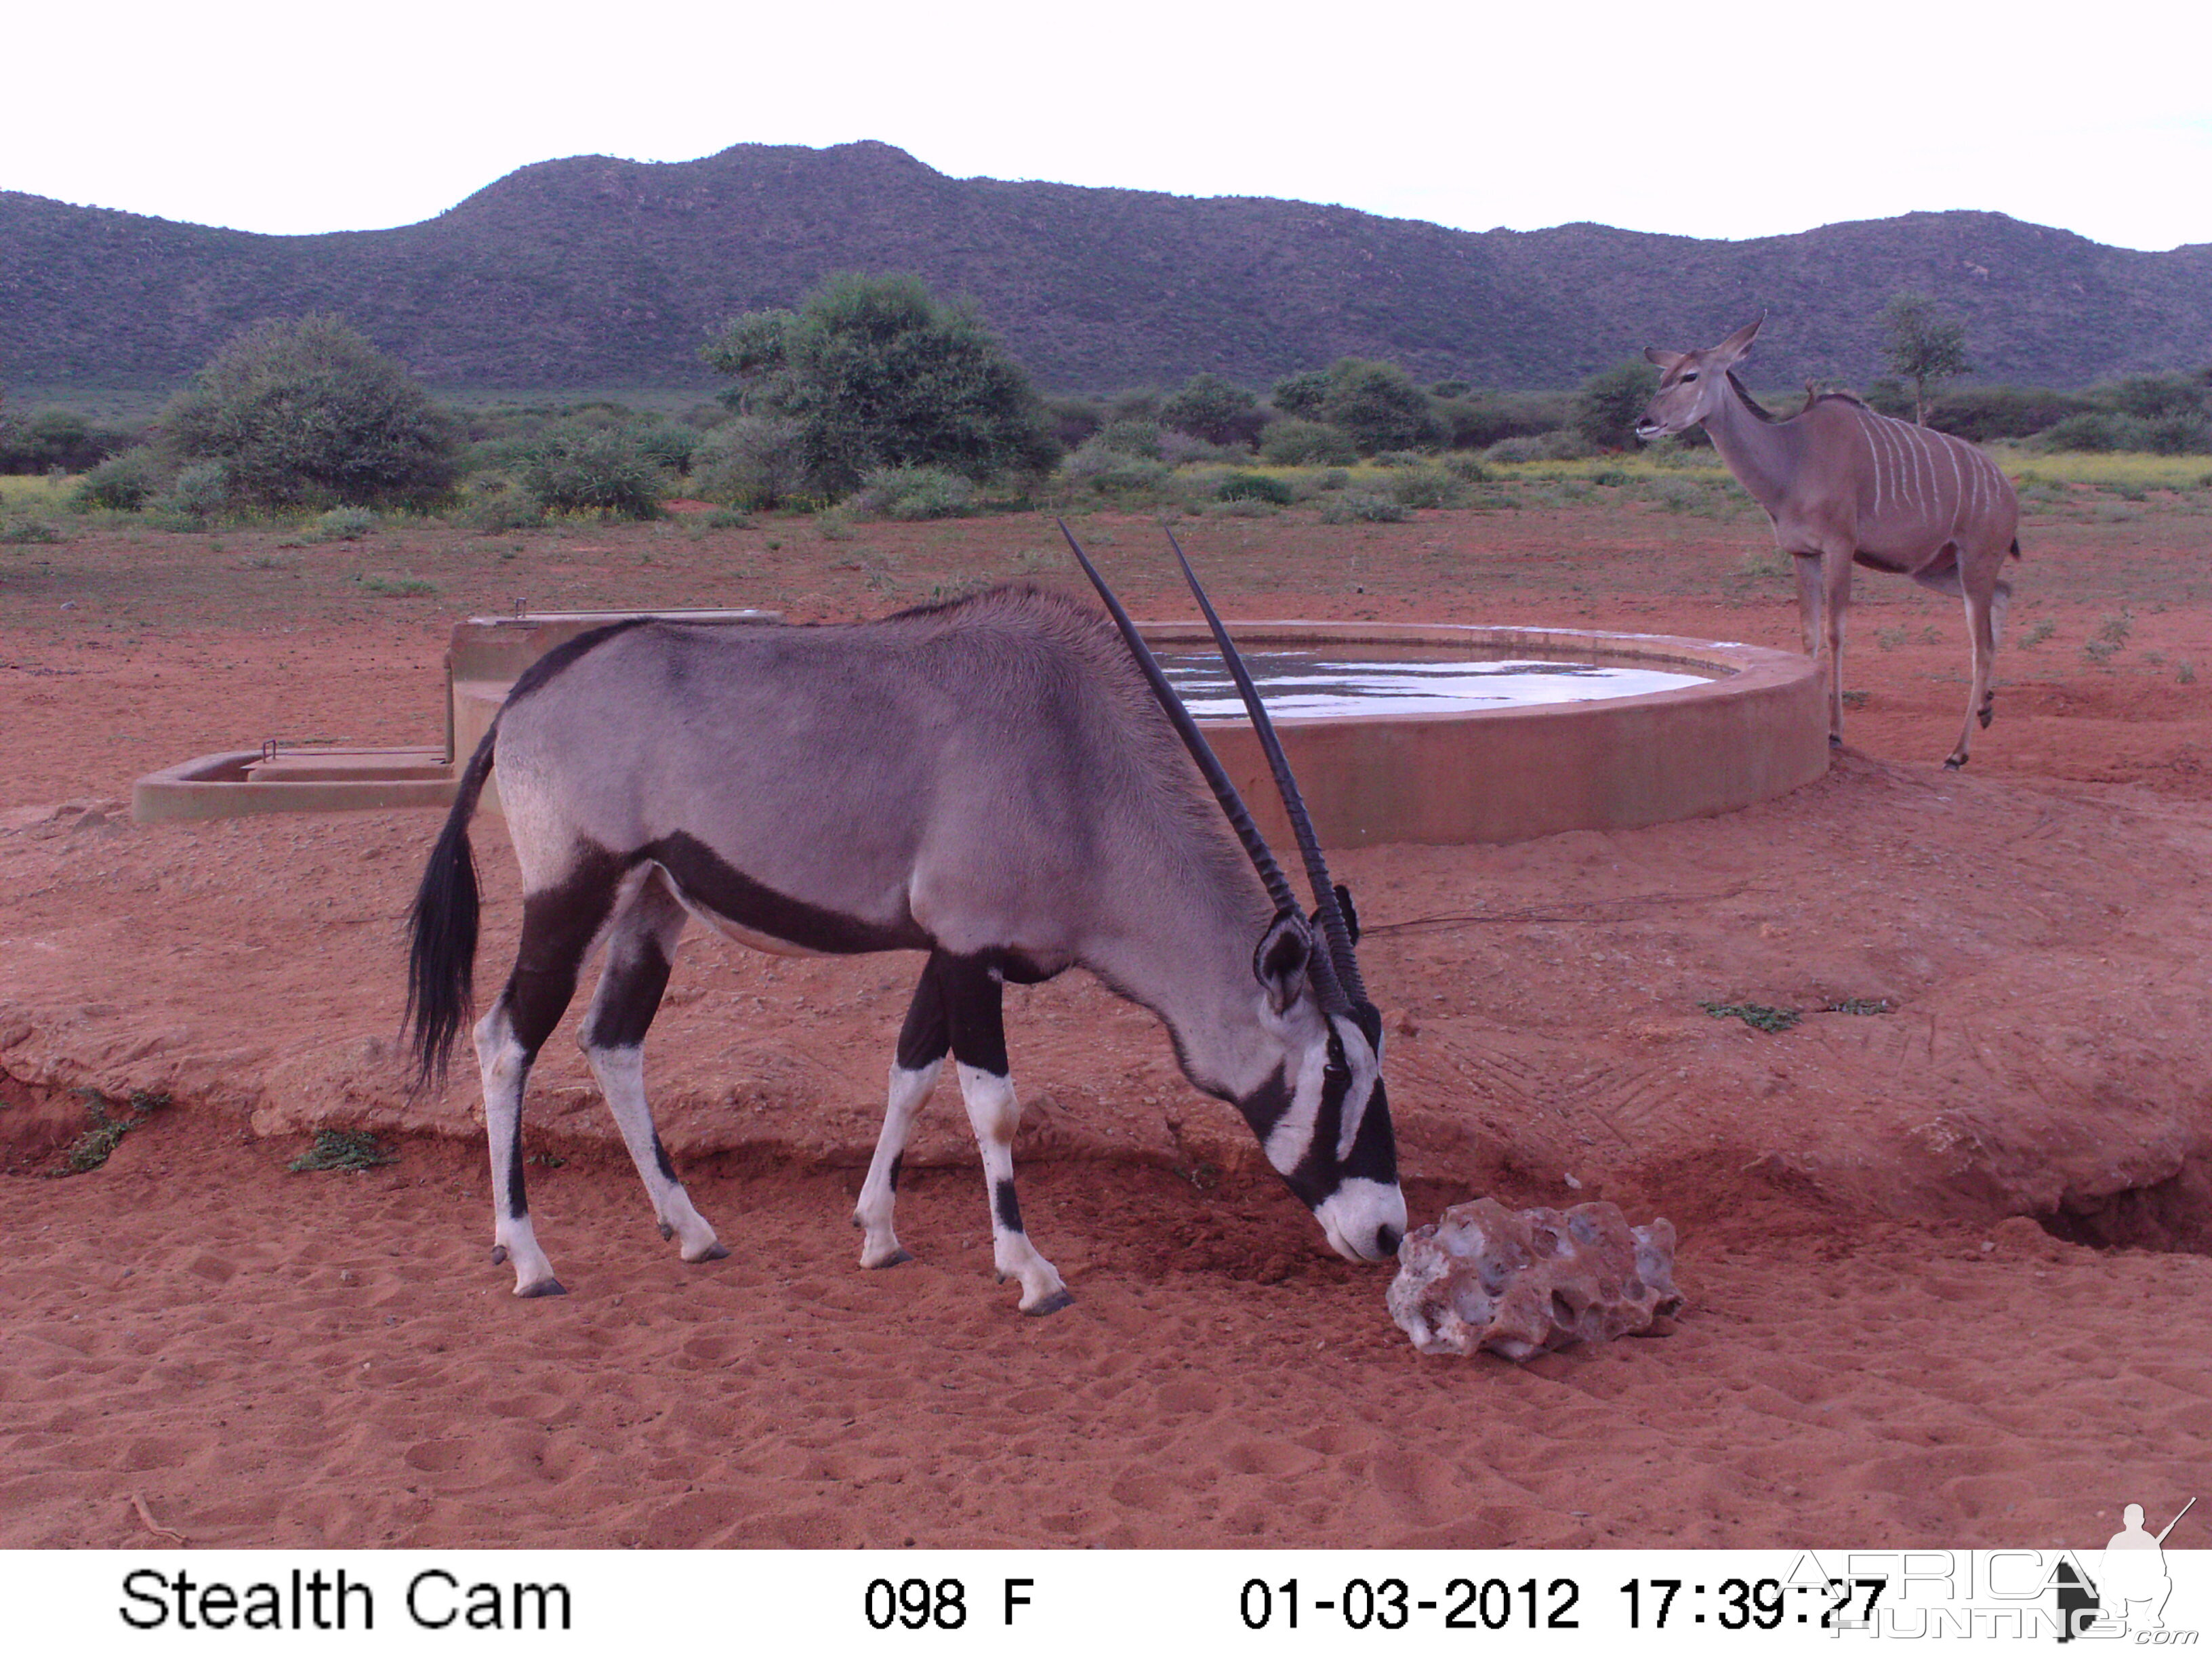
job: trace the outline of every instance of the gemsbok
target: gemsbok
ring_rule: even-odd
[[[1023,1312],[1048,1315],[1071,1300],[1059,1273],[1025,1237],[1011,1158],[1018,1116],[1002,1024],[1003,984],[1041,982],[1078,965],[1162,1018],[1191,1083],[1239,1109],[1273,1168],[1347,1259],[1390,1258],[1407,1224],[1381,1064],[1382,1020],[1360,984],[1348,896],[1330,882],[1285,766],[1277,769],[1318,900],[1310,922],[1231,784],[1110,591],[1076,548],[1114,618],[1049,591],[1013,586],[853,625],[725,629],[639,619],[602,627],[552,651],[522,675],[467,766],[411,909],[408,1018],[421,1080],[439,1078],[470,1007],[480,901],[467,830],[493,769],[524,889],[520,943],[507,985],[474,1029],[490,1150],[495,1263],[512,1261],[518,1297],[562,1293],[527,1211],[520,1137],[525,1081],[595,951],[606,962],[579,1036],[666,1237],[693,1263],[727,1254],[688,1197],[658,1136],[645,1092],[641,1052],[688,916],[757,948],[783,953],[927,952],[890,1066],[887,1112],[855,1211],[864,1268],[909,1261],[893,1229],[894,1197],[908,1133],[950,1052],[982,1158],[998,1275],[1019,1279]],[[1219,803],[1204,800],[1177,738]]]
[[[1965,766],[1976,720],[1985,728],[1994,717],[1993,660],[2010,586],[2000,575],[2007,556],[2019,558],[2017,497],[2005,474],[1978,447],[1948,434],[1882,416],[1847,393],[1815,395],[1798,414],[1780,419],[1757,404],[1734,372],[1759,330],[1761,318],[1708,349],[1679,352],[1648,347],[1645,355],[1662,372],[1662,382],[1636,429],[1646,441],[1702,424],[1731,473],[1769,515],[1779,549],[1792,556],[1806,655],[1826,654],[1830,743],[1842,743],[1843,644],[1853,562],[1910,577],[1933,590],[1963,598],[1972,652],[1972,682],[1965,725],[1947,767]]]

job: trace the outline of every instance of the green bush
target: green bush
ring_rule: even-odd
[[[705,434],[690,425],[668,420],[649,420],[636,423],[632,432],[639,450],[655,465],[679,476],[689,475],[694,459],[703,441]]]
[[[0,523],[0,544],[56,544],[64,539],[58,530],[52,525],[37,519],[26,516],[10,518]]]
[[[1635,427],[1658,387],[1660,377],[1657,369],[1641,357],[1628,360],[1583,380],[1573,399],[1570,425],[1594,449],[1626,449],[1636,444]]]
[[[1392,500],[1407,508],[1442,508],[1457,504],[1461,493],[1455,477],[1440,465],[1427,465],[1401,469],[1394,473],[1388,483],[1388,493]]]
[[[1111,422],[1101,428],[1087,442],[1091,447],[1129,457],[1156,461],[1163,459],[1160,422],[1151,418],[1126,418]]]
[[[1926,416],[1929,427],[1978,444],[1998,439],[2028,439],[2072,416],[2095,410],[2094,401],[2085,395],[2044,388],[2002,385],[1961,388],[1948,392],[1930,402]]]
[[[1328,371],[1306,371],[1284,378],[1274,385],[1269,400],[1280,415],[1296,419],[1317,421],[1322,418],[1323,407],[1331,390],[1331,378]]]
[[[349,507],[332,509],[319,517],[307,532],[307,539],[320,542],[358,540],[374,532],[378,524],[377,515],[366,508]]]
[[[1158,491],[1168,483],[1172,471],[1162,462],[1131,454],[1094,438],[1067,457],[1061,469],[1066,478],[1097,492],[1112,494]]]
[[[486,533],[538,527],[545,522],[544,507],[505,475],[480,475],[471,480],[460,517],[470,527]]]
[[[1323,523],[1337,524],[1357,522],[1399,522],[1409,518],[1409,508],[1394,499],[1370,492],[1347,489],[1322,502],[1319,516]]]
[[[805,497],[808,493],[807,443],[805,430],[799,423],[771,416],[739,416],[708,434],[694,462],[693,488],[707,500],[746,510],[768,510]]]
[[[797,313],[759,312],[732,319],[702,354],[712,366],[744,381],[741,397],[748,410],[782,416],[801,429],[808,483],[825,494],[842,494],[875,467],[902,465],[940,466],[979,481],[1000,474],[1042,472],[1058,454],[1043,407],[1024,371],[970,310],[938,302],[918,276],[833,276],[806,297]]]
[[[1215,374],[1200,373],[1160,401],[1158,418],[1161,424],[1220,447],[1249,442],[1255,438],[1261,423],[1256,395]]]
[[[181,469],[167,493],[154,504],[158,509],[201,524],[218,517],[230,509],[234,501],[230,471],[226,463],[219,459],[203,462]]]
[[[647,519],[660,516],[660,475],[632,430],[599,428],[583,422],[568,422],[548,428],[530,447],[520,462],[520,483],[532,497],[550,512],[595,512],[607,516]]]
[[[971,480],[943,468],[909,465],[879,469],[868,475],[851,502],[861,511],[893,520],[913,521],[972,515],[977,509],[977,490]]]
[[[2075,415],[2057,423],[2032,441],[2034,448],[2045,451],[2112,452],[2148,451],[2150,441],[2150,423],[2133,416],[2109,410]]]
[[[143,509],[161,489],[164,480],[158,458],[152,449],[142,447],[125,452],[100,463],[84,476],[71,495],[70,505],[77,511],[101,510],[134,512]]]
[[[222,464],[231,500],[251,506],[279,507],[331,503],[380,507],[426,504],[447,494],[456,477],[457,428],[401,367],[335,316],[313,315],[297,319],[266,319],[233,338],[170,405],[163,416],[164,441],[179,461]]]
[[[1294,491],[1288,481],[1262,474],[1235,471],[1224,477],[1215,491],[1217,499],[1225,501],[1242,500],[1257,501],[1279,506],[1289,506],[1294,499]]]
[[[1282,418],[1269,423],[1262,431],[1258,448],[1259,459],[1272,465],[1349,465],[1359,459],[1358,447],[1348,435],[1329,425],[1301,418]]]
[[[133,441],[128,434],[93,428],[84,416],[69,410],[46,408],[15,422],[0,418],[0,474],[41,474],[57,471],[70,474],[88,471],[130,446]]]
[[[1322,404],[1323,418],[1331,425],[1347,434],[1362,454],[1437,447],[1447,434],[1426,394],[1396,364],[1346,357],[1334,364],[1329,372],[1330,388]]]

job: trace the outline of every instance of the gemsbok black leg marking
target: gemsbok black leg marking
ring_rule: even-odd
[[[516,1270],[516,1296],[536,1297],[564,1293],[535,1237],[528,1210],[521,1147],[521,1104],[533,1060],[573,999],[580,969],[617,902],[621,878],[618,863],[606,854],[587,849],[561,883],[526,896],[516,964],[496,1004],[477,1026],[475,1037],[483,1077],[485,1113],[495,1191],[495,1261],[509,1261]]]
[[[999,967],[978,957],[957,957],[940,951],[933,956],[931,969],[939,984],[964,1103],[981,1153],[993,1226],[994,1265],[1000,1279],[1018,1279],[1023,1286],[1019,1306],[1024,1313],[1041,1316],[1066,1307],[1073,1300],[1054,1266],[1034,1249],[1023,1226],[1013,1181],[1012,1150],[1020,1110],[1010,1075],[1003,1024],[1003,985]]]
[[[660,1003],[687,914],[659,868],[645,865],[629,876],[620,906],[606,930],[606,963],[580,1036],[582,1047],[653,1205],[661,1237],[678,1240],[684,1261],[696,1262],[723,1259],[728,1253],[687,1196],[654,1124],[644,1085],[642,1045]]]
[[[863,1268],[896,1267],[915,1259],[898,1242],[894,1227],[895,1195],[902,1164],[902,1152],[915,1120],[933,1090],[951,1041],[934,956],[926,962],[900,1032],[890,1074],[884,1120],[853,1219],[865,1235],[860,1260]]]

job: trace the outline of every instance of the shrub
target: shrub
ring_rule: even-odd
[[[1481,450],[1509,438],[1535,435],[1562,427],[1571,416],[1571,393],[1547,392],[1488,394],[1439,403],[1436,411],[1453,448]]]
[[[1217,499],[1224,501],[1248,500],[1282,506],[1290,505],[1294,498],[1293,489],[1286,481],[1262,474],[1236,471],[1222,480],[1216,491]]]
[[[0,523],[0,544],[51,544],[61,541],[64,538],[54,526],[42,520],[28,517],[15,517]]]
[[[1332,426],[1301,418],[1283,418],[1272,422],[1262,431],[1258,448],[1259,458],[1272,465],[1347,465],[1358,459],[1358,450],[1349,436]]]
[[[1087,442],[1091,447],[1130,457],[1154,460],[1163,459],[1159,422],[1150,418],[1129,418],[1114,421],[1101,428]]]
[[[16,422],[0,422],[0,474],[39,474],[56,471],[70,473],[86,471],[128,447],[133,440],[125,433],[94,428],[83,416],[65,409],[43,409]]]
[[[2056,424],[2032,441],[2035,448],[2045,451],[2074,451],[2096,453],[2148,450],[2150,440],[2149,423],[2130,415],[2111,411],[2100,411],[2074,416]]]
[[[1435,447],[1446,434],[1426,396],[1401,368],[1390,363],[1346,357],[1337,362],[1329,370],[1329,390],[1322,404],[1322,414],[1328,422],[1347,434],[1362,454]]]
[[[569,422],[550,427],[528,449],[520,467],[523,488],[544,507],[555,512],[594,512],[611,516],[645,519],[659,517],[660,478],[657,469],[631,430],[597,428],[586,423]]]
[[[1574,398],[1570,425],[1587,443],[1595,449],[1626,449],[1635,444],[1635,426],[1659,386],[1659,371],[1641,357],[1628,360],[1583,380]]]
[[[222,460],[210,460],[185,468],[178,473],[170,490],[155,504],[158,508],[197,522],[204,522],[226,512],[233,502],[232,483],[228,467]]]
[[[694,488],[708,500],[750,510],[768,510],[799,498],[808,492],[806,435],[799,423],[770,416],[739,416],[709,434],[694,463]]]
[[[359,540],[376,530],[378,521],[375,514],[365,508],[348,507],[332,509],[319,517],[307,533],[307,539],[320,542]]]
[[[482,475],[471,481],[469,495],[461,515],[465,522],[476,530],[488,533],[541,526],[546,519],[544,507],[505,475]]]
[[[1926,414],[1929,427],[1980,444],[2000,439],[2027,439],[2064,420],[2094,409],[2093,400],[2084,395],[2038,387],[1996,386],[1956,389],[1932,401]]]
[[[1045,399],[1046,417],[1050,432],[1064,451],[1073,451],[1102,428],[1108,418],[1103,406],[1095,399],[1079,397],[1060,397]]]
[[[1346,489],[1322,503],[1319,516],[1323,523],[1376,522],[1401,522],[1410,515],[1408,507],[1382,495]]]
[[[364,337],[332,315],[258,323],[229,342],[164,413],[165,441],[180,460],[222,464],[232,498],[248,504],[280,507],[327,502],[379,507],[427,503],[448,491],[455,477],[456,426],[398,362],[377,351]]]
[[[1261,425],[1256,395],[1215,374],[1200,373],[1160,401],[1160,424],[1218,446],[1251,442]]]
[[[703,442],[703,434],[693,426],[672,421],[651,420],[636,423],[632,433],[639,449],[652,464],[678,476],[689,475],[695,457]]]
[[[145,507],[162,488],[162,473],[158,459],[152,449],[141,447],[102,461],[83,477],[70,497],[70,506],[77,511],[102,510],[136,512]]]
[[[867,476],[852,503],[864,512],[896,520],[910,521],[970,515],[977,510],[977,492],[971,480],[941,467],[902,466],[878,470]]]
[[[1281,416],[1304,420],[1319,420],[1331,386],[1331,378],[1328,371],[1306,371],[1279,380],[1272,389],[1270,401]]]
[[[908,465],[941,466],[979,481],[1002,473],[1040,473],[1058,454],[1042,404],[1024,370],[969,309],[939,303],[916,276],[832,276],[807,296],[798,311],[753,313],[732,319],[702,354],[713,367],[743,380],[745,406],[787,418],[801,429],[808,483],[826,493],[842,493],[878,466]]]
[[[1156,490],[1164,486],[1170,477],[1170,469],[1159,461],[1135,456],[1109,447],[1095,437],[1067,458],[1061,471],[1071,480],[1105,494]]]
[[[1403,469],[1395,473],[1389,482],[1388,491],[1391,499],[1407,508],[1439,508],[1455,505],[1461,494],[1455,478],[1441,466],[1426,465]]]
[[[1534,461],[1554,461],[1585,459],[1594,452],[1581,434],[1568,428],[1535,435],[1511,438],[1497,442],[1481,452],[1481,461],[1493,465],[1509,465]]]

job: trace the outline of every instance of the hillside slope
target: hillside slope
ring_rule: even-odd
[[[694,354],[711,323],[737,310],[789,302],[831,270],[916,270],[942,290],[969,295],[1046,386],[1076,391],[1173,381],[1205,368],[1252,385],[1349,353],[1395,359],[1425,379],[1452,375],[1497,388],[1564,385],[1650,342],[1701,344],[1766,308],[1760,377],[1769,382],[1820,374],[1863,381],[1875,372],[1874,317],[1900,289],[1924,289],[1966,318],[1975,365],[1987,377],[2073,386],[2112,373],[2201,366],[2212,337],[2212,244],[2143,254],[1986,213],[1917,214],[1734,243],[1648,234],[1582,223],[1534,232],[1468,233],[1309,204],[946,178],[885,143],[822,149],[742,145],[692,162],[653,165],[585,156],[524,167],[424,223],[380,231],[281,238],[199,227],[0,191],[0,380],[49,386],[158,386],[189,374],[230,333],[260,317],[319,309],[339,312],[434,383],[520,387],[713,384]]]

